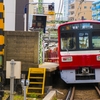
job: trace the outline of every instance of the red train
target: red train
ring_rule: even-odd
[[[66,83],[96,83],[100,82],[100,23],[99,21],[87,20],[79,20],[81,21],[67,22],[65,23],[60,25],[58,28],[58,43],[59,51],[58,49],[59,62],[59,66],[61,77]]]

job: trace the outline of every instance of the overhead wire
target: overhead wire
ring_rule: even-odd
[[[57,16],[58,22],[60,19],[60,15],[62,11],[63,8],[63,0],[62,1],[60,0],[59,1],[59,5],[57,14],[56,18]],[[53,28],[54,28],[54,27],[53,26]]]
[[[76,19],[78,19],[78,18],[80,14],[80,13],[87,12],[93,12],[91,11],[81,11],[83,12],[80,11]],[[81,4],[82,7],[82,4],[84,1],[85,0],[81,0],[80,4]],[[80,8],[81,8],[81,7],[80,6]]]
[[[59,2],[59,3],[57,15],[57,19],[58,19],[59,13],[61,2],[61,0]]]
[[[60,0],[59,1],[59,5],[57,14],[57,18],[59,21],[60,17],[60,13],[62,12],[63,5],[63,0],[62,1]],[[54,26],[51,27],[54,28]]]
[[[75,16],[76,18],[77,13],[80,7],[81,10],[82,2],[83,4],[84,0],[81,0],[77,9],[76,14],[75,12]],[[78,16],[79,18],[79,15]]]
[[[79,8],[80,8],[80,13],[81,11],[82,3]],[[79,13],[77,17],[75,20],[77,20],[79,16]],[[78,13],[76,13],[75,18],[77,14]],[[77,12],[78,12],[78,11],[77,10]]]
[[[62,8],[63,4],[61,7],[61,0],[59,0],[59,2],[58,6],[59,4],[57,14],[56,18],[59,19],[59,15],[62,10]],[[51,36],[50,37],[51,30],[53,32],[54,30],[55,32],[54,27],[53,25],[49,30],[48,28],[49,33],[49,37],[48,46],[50,44],[50,40]],[[56,43],[57,42],[53,42],[54,46]]]
[[[83,11],[79,13],[76,19],[78,19],[78,18],[80,14],[80,13],[89,12],[93,12],[91,11]]]
[[[63,0],[62,1],[61,6],[59,14],[58,20],[60,20],[60,15],[62,11],[63,5]]]

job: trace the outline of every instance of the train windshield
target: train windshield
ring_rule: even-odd
[[[92,32],[92,45],[93,49],[100,49],[100,32]]]
[[[65,51],[67,50],[72,51],[77,50],[75,51],[84,50],[100,50],[100,23],[98,24],[99,23],[95,24],[97,23],[91,23],[87,22],[89,23],[80,23],[70,24],[66,24],[60,27],[60,36],[59,34],[60,38],[59,37],[60,41],[60,45],[61,51]]]
[[[75,50],[76,48],[76,40],[75,33],[64,33],[62,34],[61,35],[61,50]]]
[[[68,31],[68,32],[61,33],[61,40],[60,38],[61,44],[61,51],[66,51],[67,50],[71,51],[76,50],[91,50],[95,49],[93,50],[100,49],[100,31],[80,31],[72,32]]]
[[[89,47],[89,33],[87,32],[79,32],[79,49],[88,49]]]

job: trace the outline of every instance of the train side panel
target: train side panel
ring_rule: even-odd
[[[60,61],[60,67],[59,65],[60,70],[73,69],[77,69],[81,67],[81,66],[95,68],[100,68],[100,53],[99,55],[100,51],[98,50],[94,50],[96,51],[91,50],[93,51],[89,51],[89,54],[87,51],[79,51],[81,52],[77,51],[79,52],[74,51],[67,53],[61,53],[59,63]],[[84,54],[82,53],[84,52]],[[76,54],[73,54],[74,53]]]

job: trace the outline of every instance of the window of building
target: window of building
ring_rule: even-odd
[[[71,15],[75,14],[73,13],[75,12],[71,12]]]
[[[77,14],[80,15],[80,12]]]
[[[84,6],[84,9],[88,8],[86,7],[88,6]]]

